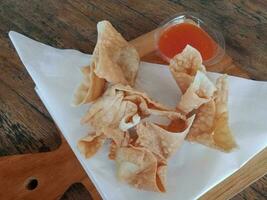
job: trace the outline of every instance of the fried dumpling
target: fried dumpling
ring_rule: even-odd
[[[78,105],[90,102],[95,100],[104,93],[105,83],[106,82],[114,84],[119,83],[126,85],[134,85],[136,76],[139,68],[139,64],[140,60],[138,53],[135,48],[126,41],[115,29],[108,21],[102,21],[97,24],[98,37],[97,42],[94,50],[90,66],[86,67],[82,71],[84,76],[84,80],[75,93],[73,105]]]
[[[228,152],[237,146],[228,124],[228,110],[227,106],[228,90],[227,77],[223,76],[217,79],[216,85],[210,81],[205,72],[205,68],[202,64],[201,54],[195,49],[187,45],[181,54],[178,54],[171,62],[170,69],[178,85],[183,93],[180,101],[177,105],[177,109],[181,111],[189,117],[193,112],[195,115],[195,119],[187,136],[187,140],[194,141],[216,149]]]
[[[177,150],[181,145],[184,140],[184,139],[188,133],[193,121],[194,117],[193,115],[192,117],[185,121],[180,121],[179,123],[183,123],[183,129],[181,130],[180,128],[175,130],[167,126],[161,126],[154,123],[149,122],[145,122],[138,124],[136,130],[138,138],[137,138],[135,146],[136,145],[141,146],[146,148],[149,149],[160,158],[162,158],[160,160],[168,159],[171,155],[177,151]],[[177,121],[175,122],[178,123]]]
[[[74,94],[73,105],[77,106],[83,104],[88,103],[96,99],[101,95],[102,95],[105,87],[105,80],[101,78],[98,77],[94,72],[94,70],[95,66],[88,66],[83,68],[82,67],[81,71],[83,75],[83,81],[77,89]]]
[[[85,155],[86,158],[89,158],[96,154],[97,152],[102,146],[106,138],[106,136],[101,132],[94,132],[85,137],[80,140],[79,140],[78,144],[78,148],[83,155]]]
[[[228,120],[228,111],[227,107],[228,91],[227,77],[225,75],[218,78],[216,84],[217,90],[213,99],[206,103],[201,106],[196,112],[196,116],[192,126],[187,136],[188,141],[193,141],[218,149],[222,151],[228,152],[237,146],[231,131],[229,127]]]
[[[132,86],[134,85],[135,80],[139,66],[139,61],[140,61],[138,53],[135,48],[128,43],[121,35],[121,34],[117,32],[110,22],[106,21],[102,21],[97,24],[98,36],[97,44],[94,53],[95,63],[96,67],[94,71],[95,71],[96,75],[102,78],[111,83],[117,83],[128,84]]]
[[[125,131],[138,124],[140,120],[150,115],[154,115],[163,116],[173,119],[180,118],[185,119],[185,116],[180,113],[176,111],[166,107],[148,97],[145,93],[137,91],[129,86],[125,86],[120,84],[116,84],[108,88],[102,97],[101,97],[91,105],[90,109],[82,119],[82,123],[87,123],[97,130],[101,130],[101,128],[106,127],[120,128],[121,130]]]
[[[124,121],[129,119],[137,113],[137,106],[133,103],[129,101],[123,101],[124,95],[125,94],[121,91],[117,91],[114,87],[110,87],[105,93],[105,94],[92,104],[89,110],[86,114],[82,119],[81,121],[84,125],[84,123],[88,123],[94,128],[97,130],[101,130],[103,128],[110,127],[115,128],[119,128],[120,124],[122,120]],[[127,121],[128,123],[128,128],[132,128],[129,125],[129,121]],[[132,124],[134,125],[136,122]],[[123,127],[124,129],[125,131],[125,127]]]
[[[166,126],[166,127],[150,122],[143,122],[139,123],[136,127],[136,131],[137,139],[126,147],[121,148],[117,148],[115,159],[117,164],[117,173],[120,180],[124,181],[133,186],[142,189],[160,192],[166,192],[166,186],[167,160],[173,154],[180,147],[186,136],[194,119],[194,116],[189,119],[185,121],[181,120],[181,123],[184,123],[182,129],[178,126],[176,126],[180,128],[175,129],[171,126]]]
[[[135,147],[131,146],[129,147],[119,148],[117,152],[116,160],[117,166],[117,175],[120,180],[126,182],[131,185],[137,188],[147,190],[159,192],[165,192],[166,184],[166,165],[158,163],[156,158],[154,154],[145,148],[139,147]]]
[[[202,65],[202,58],[200,53],[196,49],[189,45],[187,45],[183,51],[175,56],[173,59],[171,59],[169,67],[172,74],[174,78],[182,93],[185,93],[188,88],[193,81],[197,71],[201,71],[205,72],[206,71],[204,65]]]
[[[121,91],[125,91],[124,92],[125,95],[124,100],[130,101],[134,103],[138,106],[138,112],[139,114],[142,118],[147,117],[150,115],[164,116],[169,118],[170,119],[175,119],[179,118],[186,119],[184,115],[177,111],[154,100],[153,100],[145,93],[132,88],[130,86],[126,86],[119,84],[115,86],[117,90]]]
[[[112,161],[113,160],[116,158],[116,153],[118,148],[123,147],[127,147],[130,143],[130,135],[127,131],[123,131],[119,129],[107,128],[104,131],[105,136],[109,139],[111,139],[111,141],[109,151],[109,157]]]
[[[87,158],[89,158],[96,154],[100,149],[106,140],[106,139],[110,139],[111,141],[111,146],[109,156],[110,157],[114,159],[116,155],[115,156],[117,147],[121,147],[128,146],[130,138],[129,139],[129,134],[118,129],[107,128],[103,128],[101,132],[94,132],[90,133],[85,137],[78,141],[78,148],[83,155]]]
[[[177,106],[178,109],[182,111],[186,114],[198,108],[203,104],[206,103],[212,99],[215,91],[216,91],[216,87],[215,86],[203,72],[199,71],[198,71],[194,79],[194,80],[186,91],[182,96],[180,101]]]
[[[229,151],[236,147],[237,147],[237,145],[234,138],[231,130],[229,126],[228,111],[228,105],[227,107],[228,99],[228,85],[227,76],[225,75],[217,79],[216,85],[217,89],[217,92],[215,97],[216,113],[214,127],[214,132],[213,136],[216,147],[225,151]]]

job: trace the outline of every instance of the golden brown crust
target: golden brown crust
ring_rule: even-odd
[[[127,85],[128,84],[133,86],[134,84],[140,61],[138,53],[135,48],[128,43],[115,29],[108,21],[102,21],[97,24],[98,38],[96,46],[93,55],[96,68],[94,70],[97,76],[106,80],[106,81],[114,84],[119,83]]]
[[[228,87],[227,78],[224,74],[224,76],[219,77],[216,84],[217,90],[215,94],[213,99],[207,103],[203,104],[200,108],[196,110],[196,117],[187,137],[188,140],[197,142],[202,144],[225,152],[229,152],[237,146],[231,131],[229,127],[228,112],[227,106],[228,94]]]
[[[106,81],[103,79],[96,76],[93,70],[94,68],[94,66],[90,67],[91,66],[88,66],[81,69],[83,76],[83,81],[80,85],[75,92],[73,101],[73,105],[76,106],[87,103],[93,101],[103,94],[105,86]]]
[[[195,49],[189,45],[187,45],[183,51],[179,54],[176,55],[170,62],[170,70],[177,84],[183,93],[186,91],[192,82],[198,70],[201,71],[205,72],[205,68],[202,64],[202,58],[199,52]]]
[[[86,158],[89,158],[96,154],[97,152],[102,146],[106,138],[104,134],[99,132],[95,133],[95,132],[81,139],[78,143],[78,148],[82,154],[84,154]]]
[[[102,21],[97,24],[98,34],[98,38],[96,46],[94,50],[90,66],[85,67],[82,69],[83,77],[83,81],[77,89],[74,96],[73,105],[79,105],[91,102],[95,100],[103,94],[105,87],[106,82],[115,84],[120,83],[126,85],[128,84],[132,86],[134,85],[138,70],[140,61],[139,56],[135,48],[126,41],[115,29],[108,21]]]

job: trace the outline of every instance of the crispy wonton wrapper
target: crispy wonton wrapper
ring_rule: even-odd
[[[185,114],[195,113],[197,115],[187,136],[187,140],[194,141],[205,145],[214,148],[227,152],[231,151],[235,147],[237,146],[230,130],[228,123],[228,110],[227,106],[228,90],[227,78],[225,76],[219,77],[215,86],[206,75],[204,65],[202,65],[202,59],[199,52],[188,44],[181,54],[179,54],[171,60],[170,67],[171,72],[183,94],[180,101],[176,107]]]
[[[137,136],[137,140],[132,144],[127,147],[117,148],[116,156],[117,170],[118,178],[137,188],[159,192],[165,192],[166,190],[167,159],[173,154],[174,154],[181,145],[189,130],[194,119],[194,115],[184,123],[183,130],[169,130],[158,125],[150,122],[143,122],[138,124],[136,130]]]
[[[189,131],[195,116],[192,116],[192,117],[185,121],[181,121],[178,123],[183,123],[183,129],[181,130],[180,128],[174,129],[170,129],[170,127],[162,127],[156,124],[149,122],[144,122],[137,125],[137,132],[138,138],[136,141],[136,145],[144,147],[148,149],[154,153],[162,162],[162,160],[166,160],[171,157],[170,156],[174,154],[181,145]]]
[[[129,86],[125,86],[120,84],[116,84],[108,88],[103,96],[93,103],[86,115],[82,118],[81,123],[88,123],[97,130],[101,130],[101,128],[106,127],[120,128],[121,130],[125,131],[133,127],[139,123],[141,119],[151,115],[165,116],[171,119],[175,119],[180,118],[186,120],[185,116],[180,113],[165,106],[149,98],[145,93],[137,91]]]
[[[119,180],[126,182],[131,185],[137,188],[147,190],[159,192],[165,192],[166,184],[166,165],[158,163],[156,158],[153,153],[146,149],[146,148],[130,146],[130,147],[119,148],[117,152],[116,160],[117,166],[117,173]]]
[[[78,143],[78,148],[82,154],[84,154],[86,158],[89,158],[96,154],[97,152],[102,146],[106,138],[106,137],[103,133],[99,132],[94,132],[84,138],[81,139]]]
[[[140,189],[149,190],[159,192],[166,192],[167,159],[179,148],[189,130],[195,116],[193,116],[184,123],[182,132],[179,127],[176,132],[171,126],[164,127],[164,128],[152,123],[145,122],[138,124],[136,129],[137,139],[134,143],[131,143],[129,132],[124,132],[118,129],[104,128],[102,133],[94,134],[88,136],[78,142],[78,147],[83,154],[88,158],[94,155],[100,148],[106,139],[112,139],[111,143],[109,157],[116,160],[118,178],[123,181]]]
[[[186,114],[198,108],[203,104],[206,103],[212,99],[215,91],[216,91],[216,87],[215,86],[203,72],[199,71],[198,71],[194,79],[194,80],[186,91],[182,96],[180,101],[177,106],[178,109],[182,111]]]
[[[108,21],[102,21],[97,24],[98,37],[97,42],[94,50],[90,66],[86,67],[82,71],[84,76],[84,80],[75,93],[73,103],[75,105],[79,105],[93,101],[103,94],[105,86],[105,82],[114,83],[128,84],[132,86],[134,85],[136,76],[138,71],[140,59],[138,53],[135,48],[126,41],[115,29]]]
[[[77,106],[83,104],[88,103],[94,100],[99,97],[103,93],[105,86],[105,80],[101,78],[98,77],[94,72],[94,70],[95,66],[88,66],[81,69],[83,76],[83,81],[77,89],[74,94],[73,105]]]
[[[139,56],[137,50],[124,39],[115,29],[108,21],[102,21],[97,24],[98,36],[97,44],[93,54],[95,59],[96,67],[95,71],[96,75],[106,80],[111,83],[117,83],[128,84],[132,86],[134,85],[140,61]]]
[[[195,141],[204,145],[218,149],[226,152],[230,151],[237,146],[231,131],[228,124],[228,111],[227,107],[228,91],[228,87],[227,76],[225,75],[217,79],[216,83],[217,91],[215,95],[215,98],[204,104],[197,110],[195,120],[186,138],[191,141]]]
[[[106,139],[111,139],[109,158],[115,160],[117,164],[118,170],[117,170],[119,179],[135,187],[142,189],[160,192],[165,192],[166,186],[167,159],[179,148],[188,132],[194,117],[188,119],[182,114],[159,103],[152,100],[144,93],[127,86],[116,84],[108,88],[102,97],[93,103],[89,111],[82,120],[83,123],[88,123],[97,130],[97,134],[90,135],[79,141],[78,146],[80,150],[87,158],[94,155],[100,148]],[[152,115],[165,117],[171,121],[169,125],[161,125],[150,122],[141,121],[141,119],[147,118]],[[129,128],[136,127],[136,129],[132,129],[130,134]]]
[[[129,101],[123,101],[124,95],[123,91],[118,91],[113,87],[107,89],[103,96],[93,103],[89,110],[86,114],[82,119],[81,122],[84,123],[88,123],[94,128],[97,130],[100,130],[105,127],[109,127],[118,128],[120,123],[126,115],[129,116],[134,116],[137,112],[137,106],[133,103]]]
[[[202,65],[202,58],[200,53],[196,49],[189,45],[187,45],[183,51],[179,54],[176,55],[170,62],[170,70],[174,78],[182,93],[186,93],[185,92],[193,81],[194,77],[199,69],[199,71],[201,71],[205,72],[206,71],[204,65]]]
[[[83,138],[78,142],[78,148],[82,154],[84,154],[86,158],[89,158],[96,154],[100,149],[106,140],[107,139],[111,139],[111,149],[110,154],[109,156],[114,159],[115,157],[117,147],[119,147],[128,146],[129,142],[129,134],[118,129],[105,128],[104,130],[103,128],[103,132],[94,132]]]

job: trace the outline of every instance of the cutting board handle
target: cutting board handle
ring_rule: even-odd
[[[72,184],[76,182],[82,182],[92,196],[87,199],[101,199],[101,197],[76,158],[69,146],[62,136],[62,143],[58,149],[54,151],[42,153],[27,154],[10,156],[0,157],[0,170],[1,174],[0,179],[1,180],[0,195],[1,199],[9,200],[20,199],[26,200],[47,199],[52,200],[59,199]]]

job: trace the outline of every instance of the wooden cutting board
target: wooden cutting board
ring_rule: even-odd
[[[101,197],[83,169],[69,146],[62,136],[62,145],[56,150],[51,152],[19,155],[0,157],[0,169],[1,175],[0,199],[10,200],[17,199],[33,200],[38,199],[59,199],[71,184],[78,182],[82,182],[91,195],[91,199],[100,200]],[[247,186],[267,173],[267,149],[265,149],[234,174],[216,186],[200,198],[203,199],[228,199],[245,188]],[[154,31],[152,31],[135,39],[131,42],[137,49],[143,61],[158,63],[164,63],[156,53],[155,51],[153,38]],[[235,64],[230,56],[225,55],[221,61],[217,64],[206,68],[210,71],[220,72],[242,77],[249,78],[248,74],[242,70]]]

